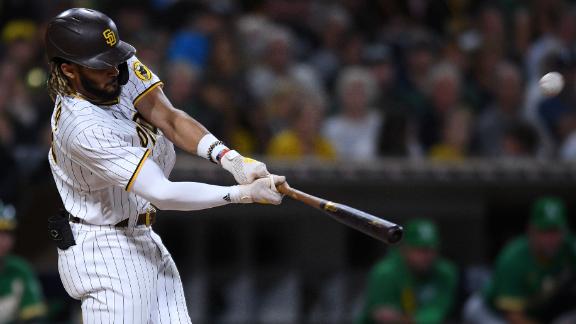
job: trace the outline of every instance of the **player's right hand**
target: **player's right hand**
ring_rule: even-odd
[[[238,190],[231,195],[232,202],[237,203],[255,203],[279,205],[282,201],[283,195],[277,191],[276,186],[280,185],[285,182],[285,176],[269,175],[268,177],[257,179],[253,182],[249,184],[241,185],[237,186]]]

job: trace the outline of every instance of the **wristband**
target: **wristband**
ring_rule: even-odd
[[[221,158],[226,152],[223,153],[224,150],[229,150],[224,143],[211,134],[205,134],[201,139],[198,144],[197,149],[197,155],[217,164]]]
[[[231,151],[230,150],[229,148],[225,148],[219,152],[216,157],[216,161],[219,162],[220,162],[222,157],[227,153]]]
[[[216,137],[209,133],[203,136],[198,143],[197,150],[197,155],[206,159],[210,160],[210,158],[208,154],[209,149],[212,144],[219,141]]]

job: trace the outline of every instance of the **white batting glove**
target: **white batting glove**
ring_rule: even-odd
[[[220,162],[223,168],[232,174],[238,184],[250,184],[256,179],[263,178],[269,176],[270,174],[267,169],[265,164],[259,161],[244,157],[234,150],[228,152],[221,158]]]
[[[250,184],[240,185],[236,186],[237,190],[232,190],[230,197],[233,203],[255,203],[279,205],[282,201],[283,195],[278,192],[275,187],[285,182],[285,176],[270,175],[266,177],[257,179]]]

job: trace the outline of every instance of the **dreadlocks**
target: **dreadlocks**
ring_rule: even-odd
[[[50,61],[50,74],[47,83],[48,91],[51,98],[55,101],[58,95],[71,95],[75,93],[70,86],[68,80],[63,73],[61,69],[61,64],[66,62],[62,60],[57,59]]]

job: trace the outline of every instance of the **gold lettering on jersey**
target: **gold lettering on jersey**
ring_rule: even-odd
[[[137,77],[143,81],[147,81],[151,80],[152,76],[152,74],[150,70],[143,64],[139,61],[135,61],[133,64],[133,70]]]
[[[156,138],[158,133],[158,129],[145,120],[140,113],[135,113],[132,119],[136,124],[136,131],[138,136],[140,140],[141,147],[148,147],[149,142],[152,142],[152,146],[155,146],[156,142]]]
[[[117,39],[115,34],[114,33],[111,29],[107,29],[102,33],[107,44],[112,47],[117,43]]]

